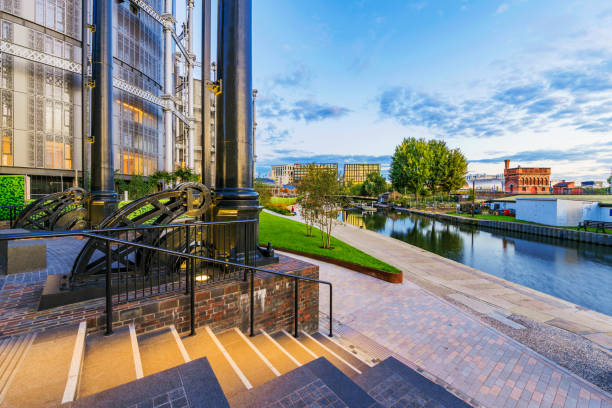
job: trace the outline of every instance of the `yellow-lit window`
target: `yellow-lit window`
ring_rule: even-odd
[[[54,145],[54,154],[55,152],[54,159],[54,163],[56,167],[61,167],[64,162],[64,144],[60,142],[55,142]]]
[[[12,166],[13,164],[12,145],[12,138],[8,135],[4,135],[2,139],[2,165],[5,166]]]
[[[49,140],[48,139],[45,143],[45,163],[47,168],[52,168],[54,167],[53,158],[54,158],[53,153],[53,141]]]
[[[67,144],[65,144],[64,164],[64,168],[68,169],[72,169],[72,149],[71,145]]]

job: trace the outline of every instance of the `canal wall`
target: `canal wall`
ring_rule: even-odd
[[[597,233],[572,229],[559,228],[555,227],[516,222],[504,221],[484,220],[440,213],[435,213],[411,209],[395,208],[396,211],[409,212],[437,219],[448,221],[455,224],[465,224],[502,230],[530,234],[554,238],[600,245],[612,247],[612,234]]]

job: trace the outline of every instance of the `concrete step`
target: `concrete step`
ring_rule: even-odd
[[[302,365],[296,358],[287,351],[275,340],[267,333],[262,330],[259,334],[249,339],[260,351],[278,370],[282,375],[293,370]]]
[[[142,371],[144,376],[148,376],[172,368],[190,361],[189,355],[185,356],[182,352],[184,346],[181,339],[177,336],[174,326],[138,336],[138,346],[140,357],[142,364]]]
[[[237,328],[217,334],[217,338],[247,378],[253,387],[257,387],[277,377],[280,373],[261,352],[257,347],[253,345],[247,337]]]
[[[79,331],[79,325],[71,325],[48,330],[38,333],[29,347],[22,357],[2,395],[0,405],[10,407],[56,407],[62,402],[64,395],[70,387],[69,378],[73,379],[71,396],[74,396],[80,363],[78,352],[82,352],[81,346],[75,348]],[[75,356],[75,364],[72,363]]]
[[[346,348],[338,342],[336,341],[334,337],[331,338],[327,335],[320,332],[315,333],[311,335],[321,343],[344,359],[346,361],[361,371],[362,373],[366,371],[370,368],[374,366],[374,364],[369,364],[362,360],[354,353],[349,349]]]
[[[252,390],[240,393],[229,399],[230,406],[234,408],[289,407],[328,407],[375,408],[381,406],[370,396],[332,364],[324,358],[318,358],[259,387]]]
[[[299,341],[318,356],[327,358],[326,359],[344,373],[347,377],[352,378],[362,373],[362,371],[347,361],[337,353],[315,338],[302,330],[299,337]]]
[[[11,336],[0,341],[0,404],[5,395],[17,369],[25,354],[29,348],[36,336],[35,334],[27,334],[19,336]]]
[[[353,379],[359,386],[384,407],[410,406],[416,408],[467,408],[471,406],[458,398],[443,387],[431,381],[393,357],[389,357],[374,367]]]
[[[193,407],[230,408],[209,363],[205,357],[190,362],[122,385],[78,400],[61,406],[87,408],[93,407],[100,408],[131,407]]]
[[[272,338],[277,341],[279,345],[280,345],[298,361],[303,365],[308,363],[314,360],[319,357],[312,351],[308,347],[303,344],[297,339],[287,332],[283,330],[272,335]]]
[[[189,355],[193,359],[197,359],[202,357],[206,357],[210,364],[225,395],[229,397],[252,387],[252,386],[246,377],[241,371],[209,327],[205,326],[198,329],[195,336],[186,336],[182,338],[183,343]]]
[[[137,376],[134,354],[137,350],[133,348],[129,326],[114,331],[113,335],[96,334],[88,336],[86,343],[84,361],[79,385],[78,398],[83,398],[100,392],[136,380]]]

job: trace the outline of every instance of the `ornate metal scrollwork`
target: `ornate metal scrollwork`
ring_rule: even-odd
[[[108,217],[100,224],[99,228],[109,228],[134,227],[144,225],[167,225],[177,221],[181,217],[201,217],[209,212],[211,205],[211,195],[209,189],[201,183],[188,182],[180,184],[173,189],[155,193],[129,203]],[[70,285],[77,285],[96,279],[106,271],[104,254],[106,250],[106,244],[97,239],[90,239],[83,248],[76,259],[70,277]],[[179,234],[171,229],[162,228],[156,229],[149,229],[124,231],[117,233],[114,237],[137,243],[141,243],[157,247],[184,251],[188,250],[185,237],[174,237]],[[147,251],[131,246],[120,245],[113,250],[113,274],[128,270],[130,274],[142,276],[147,275],[151,265],[151,254]],[[168,263],[172,257],[162,257],[163,262]]]
[[[75,230],[87,228],[88,224],[88,217],[86,205],[88,196],[87,191],[79,187],[73,187],[64,191],[47,195],[35,201],[24,208],[15,221],[14,228],[21,228],[29,230]]]

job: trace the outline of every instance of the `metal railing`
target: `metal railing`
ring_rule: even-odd
[[[270,274],[291,279],[294,287],[293,327],[294,337],[298,337],[299,315],[299,281],[328,285],[329,289],[329,336],[333,337],[333,288],[330,282],[254,266],[257,249],[254,244],[249,247],[248,242],[253,242],[257,220],[246,221],[204,222],[155,226],[145,226],[92,230],[68,231],[48,231],[1,235],[0,241],[70,237],[83,237],[96,241],[98,254],[90,274],[75,283],[86,285],[94,281],[104,280],[104,288],[106,323],[106,334],[112,334],[113,306],[155,296],[183,292],[190,295],[190,335],[195,334],[195,293],[198,288],[224,281],[242,279],[249,282],[249,300],[250,304],[249,335],[254,337],[255,313],[255,275],[260,274]],[[244,247],[237,246],[239,251],[245,249],[244,256],[232,259],[229,241],[211,248],[208,243],[217,237],[229,237],[243,225]],[[133,241],[159,229],[164,229],[163,234],[155,234],[167,238],[164,242],[148,243]],[[177,244],[183,236],[187,245]],[[213,239],[204,240],[205,236]]]

